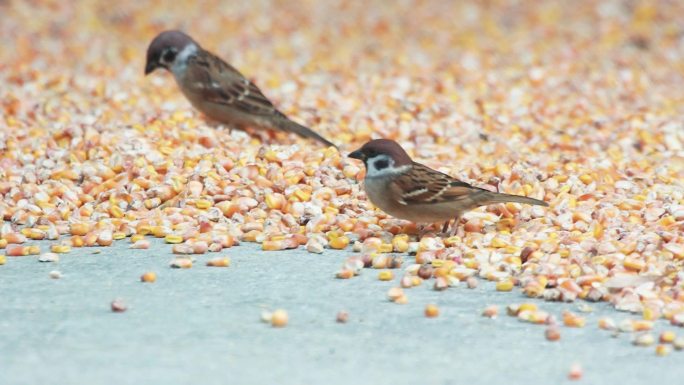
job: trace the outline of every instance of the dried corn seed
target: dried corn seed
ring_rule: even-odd
[[[206,265],[212,267],[229,267],[230,265],[230,259],[227,257],[216,257],[207,261]]]
[[[441,291],[445,290],[449,287],[449,283],[446,278],[442,277],[438,277],[437,279],[436,277],[433,287],[433,289],[437,291]]]
[[[337,313],[336,318],[336,322],[339,323],[347,323],[349,318],[349,314],[345,311],[341,311]]]
[[[141,282],[145,282],[152,283],[156,281],[156,273],[152,272],[147,272],[140,276],[140,278]]]
[[[659,342],[662,343],[672,343],[674,342],[676,338],[676,334],[674,332],[670,331],[664,331],[660,334],[659,338]]]
[[[183,242],[183,237],[179,235],[173,235],[169,234],[171,235],[166,235],[164,238],[166,243],[174,244],[178,244],[182,242]]]
[[[110,305],[111,311],[119,313],[127,311],[127,307],[123,301],[119,299],[115,299],[117,300],[112,301]]]
[[[6,263],[6,259],[5,255],[0,255],[0,265],[4,265]]]
[[[145,238],[145,236],[141,234],[133,234],[130,238],[131,243],[135,243],[141,240],[144,240]]]
[[[478,287],[478,280],[474,277],[469,277],[466,279],[467,287],[470,289],[474,289]]]
[[[571,365],[570,369],[568,373],[568,377],[569,379],[574,381],[579,380],[581,379],[583,375],[583,370],[582,368],[578,363]]]
[[[138,239],[134,244],[129,247],[132,249],[147,249],[150,247],[150,243],[148,240],[144,239]]]
[[[8,244],[5,250],[6,255],[12,257],[25,256],[29,255],[29,248],[21,245],[15,244]]]
[[[684,350],[684,337],[677,337],[673,342],[673,347],[677,350]]]
[[[382,281],[388,281],[393,279],[394,277],[394,273],[393,275],[392,271],[386,270],[385,271],[381,271],[378,275],[378,279]]]
[[[39,262],[58,262],[59,260],[59,255],[55,253],[45,253],[38,258]]]
[[[545,338],[550,341],[556,341],[560,340],[561,336],[559,328],[554,326],[549,326],[545,331]]]
[[[329,241],[329,245],[332,249],[336,249],[340,250],[346,248],[349,244],[350,241],[348,237],[344,236],[340,236],[342,237],[337,237],[332,239]]]
[[[71,251],[71,247],[69,245],[59,244],[53,244],[51,247],[51,251],[54,253],[68,253]]]
[[[394,301],[394,303],[399,304],[406,304],[408,303],[408,299],[406,295],[403,295],[399,297]]]
[[[58,270],[54,270],[49,272],[49,277],[52,279],[60,279],[62,276],[61,272],[57,271]]]
[[[656,355],[661,356],[667,356],[671,351],[671,347],[667,345],[657,345],[655,349]]]
[[[498,306],[494,305],[489,305],[483,310],[482,315],[489,318],[496,318],[498,315]]]
[[[424,313],[427,318],[434,318],[438,316],[439,314],[439,309],[436,305],[432,304],[430,304],[425,307]]]
[[[281,309],[276,309],[271,315],[270,321],[272,326],[277,328],[281,328],[286,326],[288,322],[288,315],[286,311]]]
[[[599,328],[604,330],[608,330],[612,331],[617,329],[617,326],[613,320],[609,318],[603,318],[599,319],[598,324]]]
[[[513,280],[507,279],[506,280],[500,281],[496,283],[496,290],[499,291],[510,291],[513,289],[514,285],[512,281]]]
[[[348,279],[354,277],[354,271],[349,269],[343,269],[336,273],[336,278],[341,279]]]
[[[654,344],[655,343],[655,339],[653,335],[649,333],[645,333],[647,334],[641,334],[636,337],[633,341],[634,345],[641,346],[650,346]]]
[[[578,327],[580,328],[585,326],[586,322],[585,318],[568,311],[564,311],[563,314],[563,322],[565,326],[572,327]]]
[[[387,295],[388,299],[391,301],[395,301],[402,296],[404,296],[404,292],[401,288],[397,287],[393,287],[388,290]]]
[[[191,268],[193,263],[191,259],[189,258],[185,258],[177,257],[179,258],[174,258],[170,263],[170,267],[175,268],[180,268],[184,269]]]

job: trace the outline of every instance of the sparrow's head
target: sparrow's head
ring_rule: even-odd
[[[162,32],[153,39],[148,48],[147,53],[147,57],[145,69],[145,76],[158,68],[163,68],[170,70],[179,56],[184,56],[180,53],[195,51],[199,46],[191,37],[180,31],[173,30]]]
[[[398,172],[402,172],[413,163],[410,157],[398,143],[392,140],[384,139],[376,139],[368,142],[359,149],[349,154],[349,157],[362,160],[367,170],[366,177],[372,177],[387,176]]]

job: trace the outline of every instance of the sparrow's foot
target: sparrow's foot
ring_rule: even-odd
[[[442,233],[444,234],[448,234],[449,227],[451,222],[451,220],[446,220],[448,221],[445,221],[442,229]]]
[[[459,216],[454,219],[454,222],[451,228],[450,235],[451,236],[460,235],[459,233],[460,225],[459,227],[460,221],[460,216]]]

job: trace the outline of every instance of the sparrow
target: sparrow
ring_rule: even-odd
[[[549,206],[546,202],[528,197],[499,193],[476,187],[445,174],[413,161],[402,147],[395,140],[377,139],[368,142],[359,149],[350,153],[349,157],[363,161],[366,169],[364,187],[367,197],[374,205],[392,216],[418,223],[431,223],[445,221],[443,233],[447,232],[450,221],[455,218],[455,223],[452,229],[452,235],[456,233],[459,219],[463,213],[478,207],[497,203],[514,202],[543,206]]]
[[[259,88],[236,69],[212,53],[204,49],[188,35],[180,31],[170,30],[161,33],[154,38],[148,48],[145,69],[145,76],[160,68],[166,69],[173,74],[180,89],[193,106],[212,119],[243,129],[247,127],[261,128],[291,132],[305,138],[312,138],[328,146],[336,147],[335,145],[312,130],[291,120],[276,108],[270,100],[266,98]]]

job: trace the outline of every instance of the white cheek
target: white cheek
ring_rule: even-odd
[[[178,54],[174,61],[172,67],[171,65],[171,70],[174,75],[178,77],[183,75],[187,66],[187,62],[190,56],[194,55],[197,52],[198,48],[195,44],[189,44],[182,50]]]

